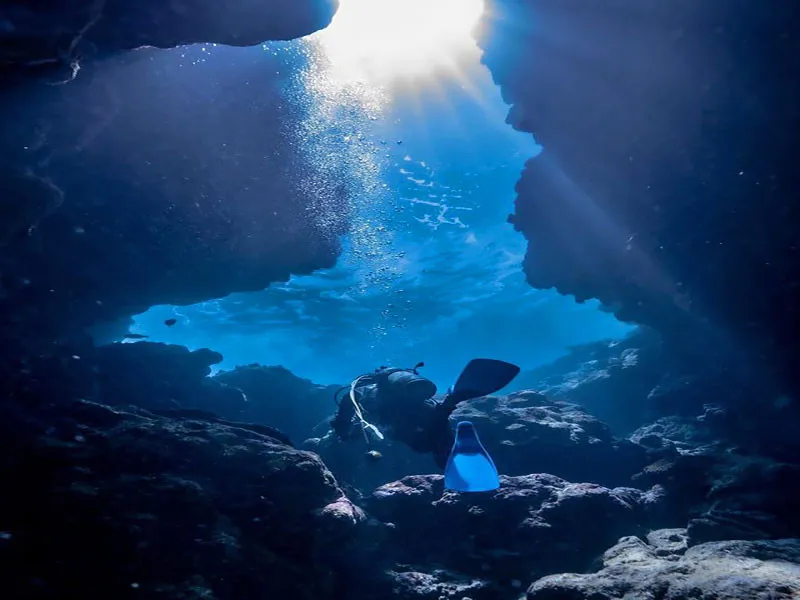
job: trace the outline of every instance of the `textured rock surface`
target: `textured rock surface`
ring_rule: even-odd
[[[715,338],[717,350],[741,351],[793,384],[800,382],[798,342],[800,290],[795,283],[800,267],[797,200],[800,181],[793,157],[800,155],[800,88],[794,82],[800,59],[800,4],[678,0],[617,0],[609,4],[585,0],[492,0],[478,40],[485,50],[484,60],[511,106],[508,121],[517,129],[533,133],[546,150],[528,163],[519,183],[514,222],[530,242],[525,264],[528,280],[537,288],[555,287],[580,299],[597,297],[624,319],[649,325],[690,351],[696,338]]]
[[[162,598],[224,598],[261,597],[333,598],[339,584],[335,575],[336,552],[354,534],[364,515],[345,498],[330,473],[315,455],[292,448],[263,433],[199,419],[170,419],[133,408],[114,408],[86,401],[68,401],[25,406],[4,402],[0,408],[1,469],[3,481],[13,481],[0,498],[4,585],[12,597],[48,597],[55,595],[127,597],[133,593]]]
[[[479,581],[487,579],[510,594],[523,581],[561,569],[568,563],[575,569],[585,569],[593,558],[621,535],[636,533],[646,523],[650,509],[658,500],[653,494],[625,488],[609,489],[595,485],[569,483],[551,475],[532,475],[523,477],[501,477],[502,487],[496,492],[481,494],[443,493],[441,476],[412,476],[376,489],[366,506],[371,514],[382,521],[392,523],[383,548],[383,555],[395,565],[409,565],[406,569],[392,569],[427,575],[419,576],[426,588],[438,577],[434,570],[439,568],[449,571],[450,575],[440,574],[452,587],[459,577],[480,589],[485,589]]]
[[[474,422],[484,444],[489,450],[500,472],[509,475],[525,475],[533,473],[548,473],[571,481],[590,482],[610,486],[631,485],[631,476],[646,464],[645,452],[641,447],[626,440],[616,440],[606,425],[584,411],[577,405],[561,401],[554,401],[539,393],[527,391],[514,393],[507,396],[481,398],[462,404],[453,414],[452,421],[467,420]]]
[[[754,540],[787,537],[800,537],[800,517],[796,508],[796,499],[800,489],[800,465],[783,463],[761,457],[728,455],[710,474],[710,488],[702,506],[704,511],[689,522],[689,537],[692,544],[710,541],[735,539]]]
[[[562,398],[586,406],[622,429],[647,422],[630,434],[630,440],[647,452],[642,468],[628,484],[643,489],[658,486],[663,491],[662,520],[689,525],[693,543],[730,539],[769,539],[800,536],[799,522],[789,506],[800,490],[798,478],[800,450],[797,434],[798,406],[789,397],[777,395],[770,385],[752,377],[752,373],[729,373],[706,361],[688,361],[665,348],[648,333],[635,335],[621,342],[586,345],[551,365],[524,374],[522,384],[534,386],[554,398]],[[597,464],[595,476],[606,475],[608,467]]]
[[[210,366],[222,360],[222,356],[206,348],[191,352],[182,346],[143,342],[133,344],[114,344],[96,348],[89,345],[59,348],[51,354],[22,359],[18,364],[16,373],[9,373],[3,388],[8,394],[24,402],[26,398],[82,398],[114,406],[132,405],[149,410],[196,409],[225,413],[227,406],[237,406],[244,402],[241,392],[216,383],[206,377],[210,372]]]
[[[328,430],[328,419],[335,409],[333,396],[338,386],[328,386],[316,385],[311,381],[296,376],[283,367],[267,367],[259,365],[250,365],[219,373],[212,378],[214,382],[240,391],[246,396],[246,402],[229,410],[222,409],[219,414],[234,420],[265,424],[278,428],[298,443],[312,436],[315,428],[322,431]]]
[[[328,25],[338,5],[338,0],[249,0],[233,3],[220,3],[209,0],[96,0],[89,2],[46,0],[34,3],[17,0],[4,1],[0,9],[0,71],[28,70],[67,66],[85,56],[100,55],[147,46],[166,48],[201,42],[212,42],[240,46],[253,45],[269,40],[287,40],[310,34]]]
[[[637,332],[624,340],[593,343],[573,348],[567,355],[549,364],[520,374],[514,384],[520,388],[536,390],[551,398],[577,403],[610,426],[616,434],[623,435],[635,429],[652,417],[655,411],[652,403],[648,402],[648,396],[667,370],[667,358],[662,350],[660,339],[651,332]]]
[[[491,576],[487,576],[483,578],[465,576],[456,572],[440,569],[429,569],[418,571],[409,566],[403,566],[396,569],[390,569],[385,574],[391,585],[386,588],[391,590],[392,597],[407,599],[424,600],[462,600],[467,597],[476,600],[489,600],[497,597],[505,591],[502,587],[493,583]],[[374,597],[387,597],[378,595]]]
[[[74,347],[63,348],[53,354],[27,358],[9,366],[2,380],[2,391],[9,398],[21,403],[38,402],[43,398],[83,399],[115,407],[135,406],[156,414],[176,419],[192,418],[215,423],[232,425],[267,434],[288,444],[292,444],[286,433],[275,427],[273,419],[249,419],[250,401],[242,390],[208,377],[211,365],[218,363],[222,358],[220,354],[207,349],[191,351],[182,346],[145,342],[131,344],[115,344],[95,348],[87,344],[79,350]]]
[[[686,549],[684,530],[662,530],[649,533],[647,542],[635,537],[626,537],[604,554],[602,570],[588,575],[566,574],[548,576],[534,583],[527,591],[528,600],[618,600],[624,598],[675,600],[687,598],[702,598],[706,600],[738,600],[746,598],[762,600],[788,600],[800,597],[800,539],[786,539],[764,542],[735,541],[710,543]]]
[[[674,523],[688,520],[691,544],[730,539],[775,539],[783,537],[800,537],[800,521],[794,508],[794,500],[800,491],[800,465],[797,461],[797,454],[788,455],[793,445],[783,441],[781,454],[772,452],[777,446],[773,443],[762,445],[758,441],[770,437],[767,428],[742,431],[730,423],[732,417],[718,407],[708,406],[704,414],[694,419],[673,417],[661,419],[637,431],[631,438],[648,449],[648,465],[632,479],[637,487],[659,486],[665,494],[661,507]]]
[[[577,403],[611,427],[616,435],[625,435],[664,416],[684,416],[692,420],[710,404],[718,405],[721,411],[718,416],[727,418],[737,414],[755,418],[760,423],[774,415],[773,400],[779,396],[764,379],[745,368],[734,369],[733,364],[717,360],[720,355],[707,345],[697,345],[691,353],[684,353],[678,348],[663,343],[662,337],[645,328],[621,340],[596,342],[573,348],[570,353],[552,363],[524,373],[518,379],[516,386],[537,390],[552,398]],[[783,422],[792,410],[786,410],[775,423]],[[716,429],[722,429],[721,425],[735,425],[729,418],[727,423],[717,423]]]

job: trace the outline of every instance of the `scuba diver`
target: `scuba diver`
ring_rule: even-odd
[[[340,440],[345,441],[362,436],[368,449],[366,457],[372,460],[380,459],[380,453],[373,448],[374,442],[388,438],[402,443],[419,453],[431,453],[438,466],[448,474],[458,464],[465,464],[466,455],[482,457],[485,471],[493,471],[496,480],[496,470],[488,454],[483,448],[471,423],[465,422],[459,423],[454,435],[448,419],[460,402],[494,393],[509,384],[519,374],[520,368],[510,363],[492,359],[472,359],[464,369],[455,383],[440,401],[434,398],[438,388],[432,381],[420,375],[418,369],[425,364],[420,362],[412,369],[381,367],[371,373],[363,374],[338,390],[334,397],[338,406],[336,414],[330,422],[331,427]],[[485,485],[462,480],[460,475],[457,479],[460,491],[483,491],[476,489],[466,489]],[[475,460],[469,460],[470,464],[476,464]],[[461,448],[466,454],[461,457]]]

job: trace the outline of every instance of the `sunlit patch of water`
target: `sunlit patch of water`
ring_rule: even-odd
[[[483,0],[340,0],[340,7],[331,25],[315,36],[322,44],[338,80],[368,82],[374,85],[391,85],[399,81],[414,82],[434,78],[438,71],[452,68],[459,55],[475,45],[470,35],[484,9]]]

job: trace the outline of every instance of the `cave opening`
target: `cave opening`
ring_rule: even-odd
[[[267,43],[257,49],[201,45],[166,51],[152,58],[157,70],[183,71],[171,94],[185,93],[186,81],[202,79],[214,86],[257,83],[258,59],[279,60],[292,84],[282,90],[286,104],[302,107],[290,141],[317,169],[347,186],[349,223],[342,239],[342,253],[334,266],[260,289],[187,305],[158,305],[136,316],[129,333],[156,341],[217,350],[225,357],[216,370],[254,363],[282,365],[299,375],[322,384],[341,382],[383,364],[408,366],[424,359],[429,377],[444,382],[452,379],[470,358],[488,353],[530,369],[561,357],[570,346],[626,336],[634,328],[618,321],[592,300],[580,304],[551,290],[535,290],[526,282],[521,266],[526,250],[525,240],[506,222],[514,207],[514,185],[526,161],[541,150],[530,135],[516,132],[504,122],[508,109],[485,66],[471,33],[482,10],[482,1],[411,2],[347,0],[328,28],[301,40]],[[317,219],[331,212],[324,194],[319,195]],[[365,43],[355,32],[370,31]],[[123,330],[104,341],[123,339]]]
[[[489,0],[472,36],[477,0],[345,0],[332,27],[339,0],[11,2],[0,8],[0,57],[5,133],[0,138],[0,327],[4,336],[0,400],[4,488],[0,501],[0,540],[13,597],[144,595],[170,600],[292,597],[322,600],[395,598],[597,597],[618,589],[673,598],[691,588],[704,597],[800,596],[796,569],[800,523],[792,500],[800,486],[797,385],[800,249],[797,221],[800,89],[796,84],[800,3],[726,3],[691,0]],[[387,7],[380,24],[366,18]]]

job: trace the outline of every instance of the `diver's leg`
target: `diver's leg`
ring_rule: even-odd
[[[435,461],[440,468],[444,469],[455,440],[454,434],[449,421],[449,418],[456,406],[445,403],[441,403],[435,407],[429,424],[428,437],[428,443]]]
[[[438,467],[442,470],[444,470],[455,440],[454,435],[448,424],[445,430],[440,432],[435,441],[435,445],[433,449],[433,457]]]

